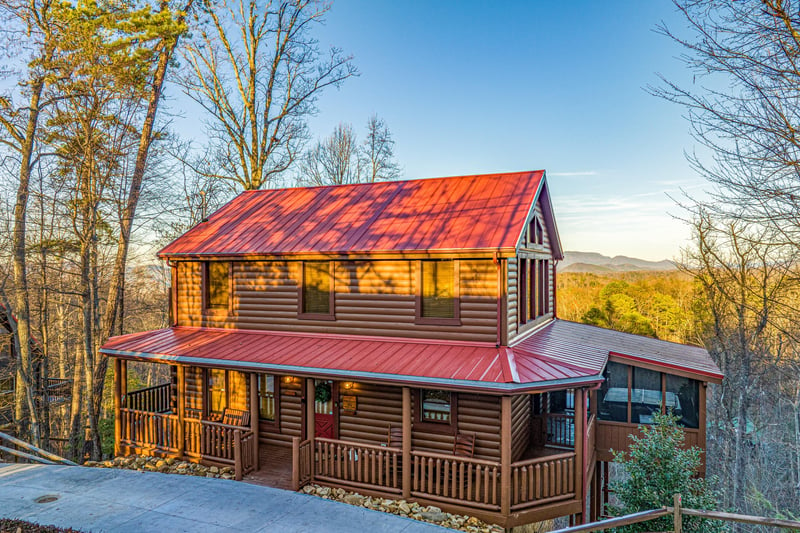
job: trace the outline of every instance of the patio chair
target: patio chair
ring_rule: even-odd
[[[471,458],[474,456],[475,438],[475,434],[458,433],[455,438],[453,448],[453,455],[463,457]]]
[[[226,407],[223,411],[221,422],[221,424],[244,427],[249,427],[250,423],[250,412],[246,410],[235,409]]]
[[[402,426],[391,426],[390,424],[388,431],[387,443],[389,447],[396,448],[402,448],[403,434],[402,430]]]

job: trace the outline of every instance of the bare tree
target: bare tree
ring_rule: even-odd
[[[783,243],[800,243],[800,93],[797,89],[800,85],[800,20],[797,16],[800,6],[797,1],[773,0],[745,0],[733,2],[719,2],[711,0],[674,0],[688,24],[688,31],[675,31],[662,25],[659,30],[682,46],[685,52],[681,57],[694,76],[694,84],[685,88],[664,78],[662,87],[651,88],[652,93],[686,107],[694,138],[711,150],[713,161],[694,156],[689,157],[696,169],[716,187],[716,202],[706,206],[728,215],[734,213],[745,221],[772,226],[775,238]]]
[[[333,133],[304,154],[300,162],[297,182],[306,185],[336,185],[373,182],[396,179],[400,176],[400,168],[394,159],[393,150],[394,142],[388,127],[383,120],[374,115],[367,121],[367,136],[363,143],[359,143],[351,124],[340,124],[334,129]]]
[[[784,429],[774,432],[779,438],[770,437],[768,428],[782,426],[776,407],[793,409],[800,380],[797,374],[799,355],[795,348],[800,339],[794,325],[798,307],[798,278],[793,246],[773,245],[774,231],[753,226],[734,218],[722,219],[701,207],[694,212],[694,247],[685,251],[681,268],[695,279],[700,298],[695,310],[706,345],[726,377],[711,397],[712,423],[709,428],[709,469],[722,477],[726,504],[747,512],[756,511],[750,497],[755,491],[765,493],[777,508],[792,508],[792,483],[771,473],[767,482],[760,481],[758,466],[763,459],[785,459],[784,473],[796,478],[791,450],[799,450],[800,440],[769,452],[769,448],[782,439]],[[797,427],[791,433],[797,435]]]
[[[398,179],[402,171],[394,158],[394,141],[388,127],[383,120],[376,115],[372,115],[367,121],[367,136],[364,142],[363,150],[367,165],[367,181],[372,182]]]
[[[341,185],[361,182],[366,168],[364,160],[355,133],[351,125],[339,124],[331,135],[322,141],[318,141],[316,145],[304,155],[300,162],[299,169],[299,181],[305,185]]]
[[[205,0],[196,15],[197,35],[185,53],[189,71],[182,82],[186,94],[200,104],[208,114],[207,127],[209,140],[219,169],[214,176],[232,181],[245,190],[258,189],[269,185],[294,162],[306,138],[306,117],[315,112],[316,99],[325,88],[340,85],[345,79],[358,74],[350,59],[334,47],[324,58],[312,33],[313,27],[321,21],[329,6],[310,0],[298,0],[275,2],[260,0]]]

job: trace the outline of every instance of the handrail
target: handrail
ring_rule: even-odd
[[[524,460],[518,461],[511,464],[511,468],[518,467],[523,467],[546,462],[558,460],[571,458],[575,456],[575,452],[570,452],[554,455],[550,455]]]
[[[0,441],[6,440],[10,443],[29,451],[41,455],[45,460],[43,461],[39,458],[39,462],[43,462],[52,464],[57,463],[72,466],[78,466],[77,464],[64,458],[35,446],[5,433],[0,432]],[[24,454],[25,458],[31,459],[31,457],[36,457],[17,450],[12,451],[12,450],[3,446],[3,450],[13,454],[14,455]],[[16,451],[19,453],[12,453]]]
[[[364,444],[359,442],[319,437],[315,437],[315,441],[336,444],[344,444],[350,446],[356,446],[360,448],[373,450],[376,451],[402,452],[401,448],[386,446],[368,444]]]
[[[172,383],[166,382],[161,384],[152,386],[146,388],[138,389],[134,391],[129,391],[125,396],[130,396],[142,394],[159,389],[169,387]]]
[[[445,460],[451,461],[456,460],[460,462],[465,462],[483,466],[497,467],[501,466],[500,462],[491,461],[449,454],[445,454],[416,450],[412,450],[410,455],[420,457]]]

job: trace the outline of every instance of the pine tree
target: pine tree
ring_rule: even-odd
[[[615,452],[614,460],[621,465],[623,472],[621,481],[611,482],[611,488],[621,505],[608,508],[610,516],[620,516],[673,505],[673,494],[681,494],[683,507],[708,510],[717,508],[717,494],[706,480],[696,476],[701,463],[701,449],[697,447],[684,449],[685,436],[681,428],[677,426],[678,417],[672,414],[655,413],[653,426],[641,426],[642,437],[633,436],[628,453]],[[693,517],[684,517],[683,526],[685,532],[709,533],[724,531],[723,523]],[[614,529],[618,533],[672,530],[672,517],[665,517],[660,519]]]

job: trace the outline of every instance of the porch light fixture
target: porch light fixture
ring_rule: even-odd
[[[293,383],[295,380],[296,379],[292,376],[285,376],[284,378],[284,382],[288,384]]]
[[[349,381],[343,383],[343,388],[347,390],[353,389],[354,383]]]

